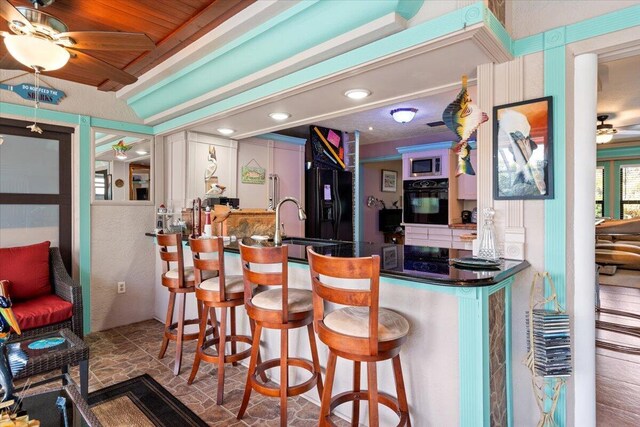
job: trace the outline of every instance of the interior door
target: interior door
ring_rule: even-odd
[[[72,128],[39,124],[43,130],[42,134],[32,132],[25,127],[31,123],[0,118],[0,132],[4,141],[0,146],[0,247],[23,246],[49,240],[52,246],[58,246],[67,269],[71,271],[72,198],[71,191],[71,142]]]

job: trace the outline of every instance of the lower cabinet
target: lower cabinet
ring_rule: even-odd
[[[437,225],[415,224],[405,224],[405,245],[424,246],[443,248],[457,249],[472,250],[472,241],[462,239],[461,236],[473,233],[473,230],[465,230],[451,229],[447,226]]]

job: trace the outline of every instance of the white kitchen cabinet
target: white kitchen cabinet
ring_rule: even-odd
[[[424,246],[428,246],[442,248],[452,248],[452,230],[445,225],[408,224],[405,227],[405,245]]]
[[[457,198],[460,200],[477,200],[477,179],[476,175],[469,175],[463,174],[457,177],[458,181],[458,194]],[[470,156],[471,163],[475,172],[477,172],[477,150],[472,150]]]

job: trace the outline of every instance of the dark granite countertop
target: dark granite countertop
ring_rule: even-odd
[[[351,242],[290,237],[284,239],[284,243],[288,245],[288,255],[291,262],[307,264],[306,246],[312,246],[316,252],[325,255],[341,257],[364,257],[376,254],[380,256],[381,268],[381,276],[385,277],[451,287],[468,287],[491,286],[507,279],[530,266],[527,261],[501,259],[498,267],[490,269],[473,269],[459,268],[449,263],[450,259],[469,256],[469,251],[421,246],[386,244],[363,242]],[[273,241],[259,241],[249,238],[242,238],[243,244],[253,246],[273,247]],[[239,253],[237,240],[225,244],[225,251]],[[156,236],[152,233],[145,233],[149,236]]]

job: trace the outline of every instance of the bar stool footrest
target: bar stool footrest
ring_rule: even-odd
[[[312,374],[308,380],[296,385],[289,385],[287,388],[287,396],[290,397],[299,395],[308,391],[316,387],[318,383],[318,373],[314,371],[314,367],[311,361],[300,358],[287,358],[287,367],[293,366],[307,370]],[[268,370],[274,368],[280,368],[280,359],[270,359],[259,364],[250,379],[252,388],[261,394],[273,397],[280,397],[280,387],[267,385],[258,380],[258,377]]]
[[[330,414],[337,407],[347,402],[362,401],[369,401],[369,390],[362,390],[360,391],[350,391],[344,392],[332,397],[330,404]],[[378,399],[379,403],[389,408],[397,414],[399,418],[399,422],[396,427],[400,427],[408,425],[409,416],[407,412],[403,412],[400,410],[398,400],[394,397],[386,393],[378,392]],[[335,426],[335,423],[331,422],[330,415],[324,418],[330,426]]]
[[[251,347],[252,341],[251,337],[242,335],[226,335],[226,342],[241,342],[249,345],[249,348],[240,352],[232,353],[224,355],[224,363],[234,363],[249,357],[251,353]],[[203,347],[197,348],[197,352],[199,353],[202,360],[208,362],[218,362],[219,355],[207,353],[206,350],[217,345],[219,342],[219,338],[215,338],[206,341]]]
[[[164,332],[164,336],[168,339],[172,341],[177,341],[177,332],[178,322],[173,322],[169,327],[165,327]],[[183,341],[198,340],[199,331],[191,333],[183,333]],[[200,321],[199,319],[188,319],[183,322],[183,326],[194,325],[199,325]],[[206,332],[206,335],[209,335],[213,333],[213,328],[209,327]]]

